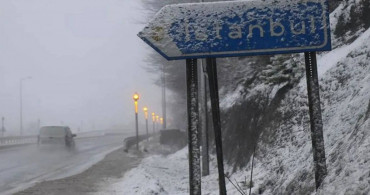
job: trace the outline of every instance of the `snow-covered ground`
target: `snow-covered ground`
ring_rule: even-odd
[[[145,158],[138,167],[133,169],[126,173],[122,179],[110,180],[107,185],[103,189],[95,195],[114,194],[136,194],[147,195],[145,194],[182,195],[189,194],[189,184],[188,153],[188,149],[185,147],[177,152],[168,156],[160,155],[156,155]],[[213,158],[210,175],[202,178],[202,194],[218,194],[218,186],[216,165]],[[235,194],[236,191],[232,188],[231,184],[228,184],[230,194]]]

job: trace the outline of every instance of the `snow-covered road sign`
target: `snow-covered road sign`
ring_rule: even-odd
[[[327,0],[287,0],[278,2],[268,1],[235,1],[208,3],[179,4],[166,6],[159,11],[154,18],[138,35],[142,39],[167,59],[169,60],[195,58],[237,56],[303,52],[312,51],[323,51],[331,49],[331,45],[329,23],[329,13]]]

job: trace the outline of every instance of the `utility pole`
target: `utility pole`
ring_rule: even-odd
[[[22,137],[23,133],[23,81],[28,80],[26,79],[30,79],[33,77],[24,77],[26,78],[21,78],[20,80],[20,84],[19,88],[20,92],[20,134]]]

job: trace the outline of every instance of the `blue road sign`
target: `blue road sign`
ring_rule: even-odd
[[[208,3],[178,4],[164,7],[158,12],[154,18],[138,35],[142,39],[167,59],[170,60],[194,58],[240,56],[291,53],[313,51],[324,51],[331,50],[330,27],[328,5],[327,0],[285,0],[277,2],[267,1],[235,1]]]

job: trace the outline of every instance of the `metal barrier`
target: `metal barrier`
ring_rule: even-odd
[[[4,137],[0,137],[0,146],[10,145],[27,144],[33,143],[37,143],[37,136],[33,135],[34,136],[16,136]]]
[[[37,143],[38,137],[37,135],[34,135],[30,136],[14,136],[0,137],[0,146],[9,146],[13,145],[30,144]],[[95,137],[103,136],[113,134],[121,134],[120,132],[116,132],[112,131],[113,132],[107,131],[109,132],[102,130],[99,130],[95,131],[83,132],[77,133],[77,137],[74,139],[79,139]]]

